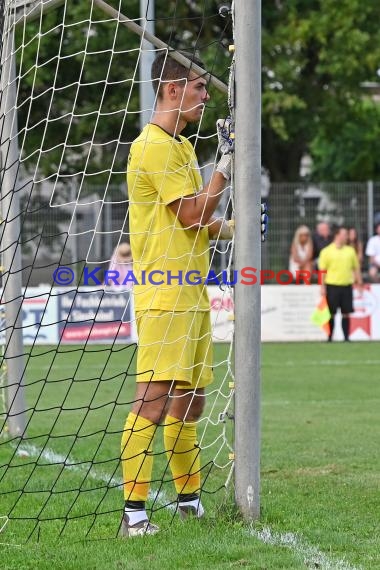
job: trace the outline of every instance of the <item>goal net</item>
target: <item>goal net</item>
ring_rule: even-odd
[[[225,9],[221,16],[214,2],[146,2],[145,14],[140,14],[140,1],[62,0],[6,0],[1,3],[1,188],[1,275],[0,338],[2,351],[0,373],[0,529],[7,542],[40,539],[46,536],[85,537],[113,537],[118,531],[123,504],[120,441],[126,417],[135,397],[137,336],[130,284],[105,279],[105,270],[130,270],[129,196],[126,185],[127,159],[131,144],[150,117],[156,104],[148,69],[155,54],[169,48],[198,54],[207,69],[209,100],[200,121],[183,132],[195,148],[204,185],[215,167],[217,143],[215,119],[229,115],[226,91],[231,63],[232,21]],[[198,444],[201,449],[202,500],[207,510],[215,513],[225,499],[233,465],[232,434],[233,375],[231,370],[233,305],[230,287],[224,283],[230,272],[233,241],[210,241],[210,268],[216,277],[209,286],[214,346],[214,382],[208,386],[205,411],[198,423]],[[154,466],[147,508],[152,520],[169,525],[175,515],[176,495],[159,425],[153,446]],[[230,189],[226,189],[216,215],[230,219],[233,207]],[[143,31],[160,40],[154,45],[141,35]]]

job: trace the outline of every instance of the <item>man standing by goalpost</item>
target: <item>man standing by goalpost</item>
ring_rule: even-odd
[[[122,536],[135,536],[155,533],[160,529],[149,521],[145,507],[148,495],[153,463],[152,443],[158,424],[164,424],[164,443],[178,498],[178,512],[184,518],[190,514],[200,518],[204,513],[200,498],[200,451],[197,445],[197,422],[204,408],[205,387],[211,383],[213,362],[209,299],[204,281],[209,269],[209,237],[231,238],[231,229],[224,221],[212,218],[227,182],[230,178],[232,141],[230,134],[230,121],[218,121],[219,146],[226,152],[219,161],[208,185],[203,188],[194,148],[181,133],[188,123],[194,123],[200,120],[209,97],[206,79],[176,62],[163,50],[156,58],[152,66],[152,79],[157,101],[153,118],[132,145],[128,161],[127,177],[130,206],[130,229],[135,278],[138,283],[134,288],[134,303],[139,341],[137,364],[137,384],[135,400],[125,424],[121,445],[125,506],[121,529]],[[187,278],[190,271],[196,271],[204,278],[195,284]],[[203,64],[190,54],[182,54],[198,65]]]

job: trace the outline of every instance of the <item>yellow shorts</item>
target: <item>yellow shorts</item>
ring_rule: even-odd
[[[209,311],[189,312],[177,312],[160,310],[136,311],[136,318],[138,338],[137,373],[137,382],[162,381],[175,381],[176,388],[183,389],[203,388],[213,381],[213,353],[210,315]]]

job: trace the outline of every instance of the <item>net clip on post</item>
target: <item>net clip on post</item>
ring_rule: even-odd
[[[230,5],[221,5],[219,8],[219,15],[224,18],[226,18],[232,14],[232,9]]]

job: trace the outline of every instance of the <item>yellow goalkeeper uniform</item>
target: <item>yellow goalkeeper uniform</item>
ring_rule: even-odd
[[[202,188],[202,181],[194,149],[189,140],[182,136],[174,137],[157,125],[148,124],[132,144],[128,160],[127,177],[129,201],[129,218],[134,275],[138,283],[134,285],[134,302],[139,340],[137,371],[137,381],[175,380],[177,387],[203,387],[212,381],[212,354],[211,347],[210,306],[206,287],[203,281],[209,271],[209,240],[207,227],[186,228],[171,210],[169,204],[184,197],[195,196]],[[192,285],[186,281],[186,276],[200,283]]]

